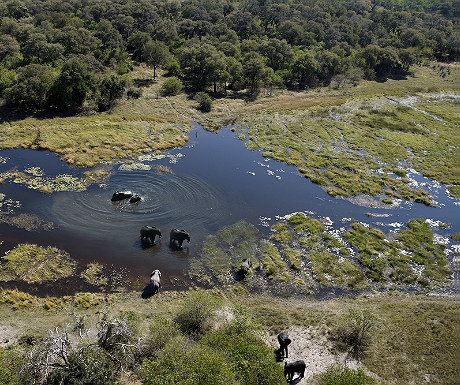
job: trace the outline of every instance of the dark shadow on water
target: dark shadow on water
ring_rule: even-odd
[[[169,246],[171,250],[181,252],[186,252],[188,256],[189,251],[189,248],[186,246],[179,246],[177,243],[173,242],[174,243],[169,243]]]

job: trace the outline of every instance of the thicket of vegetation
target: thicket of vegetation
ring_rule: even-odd
[[[152,67],[154,79],[158,68],[162,68],[185,84],[187,92],[205,91],[223,95],[228,90],[257,92],[260,87],[287,87],[298,89],[327,85],[332,81],[339,86],[345,82],[355,83],[362,79],[381,79],[406,75],[412,64],[430,60],[450,61],[458,59],[458,19],[460,7],[457,0],[444,0],[411,2],[399,0],[328,0],[310,1],[214,0],[210,1],[186,0],[101,0],[86,2],[75,0],[58,1],[48,0],[9,0],[0,3],[0,95],[9,105],[35,109],[49,106],[68,109],[106,109],[126,91],[134,98],[140,94],[128,75],[134,62],[143,62]],[[176,81],[166,93],[180,92],[182,85]]]
[[[299,357],[308,364],[307,382],[316,385],[349,384],[410,384],[427,382],[441,384],[456,383],[460,371],[458,348],[460,324],[458,319],[459,303],[456,298],[415,295],[381,295],[332,299],[326,302],[302,299],[244,295],[238,290],[218,291],[163,292],[147,300],[140,299],[138,293],[99,294],[79,293],[72,297],[37,297],[15,290],[0,290],[0,300],[2,345],[0,349],[0,384],[152,384],[285,384],[282,362],[276,362],[277,334],[286,329],[292,339],[289,362]],[[341,362],[345,353],[361,362],[359,370],[353,370],[342,365],[329,366],[334,360],[327,359],[316,367],[312,364],[317,357],[317,344],[325,345],[322,353]]]

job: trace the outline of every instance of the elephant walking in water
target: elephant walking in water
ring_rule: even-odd
[[[160,239],[162,236],[161,231],[155,227],[153,226],[143,226],[140,231],[140,235],[141,241],[142,243],[149,242],[152,244],[155,244],[155,237],[158,235]]]
[[[186,232],[184,230],[172,229],[170,233],[170,246],[172,246],[176,245],[176,241],[180,249],[182,246],[183,240],[187,240],[189,243],[190,241],[190,235]]]

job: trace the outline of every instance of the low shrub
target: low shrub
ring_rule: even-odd
[[[211,326],[211,320],[215,313],[218,303],[212,296],[204,292],[194,291],[196,292],[190,292],[183,307],[175,316],[174,320],[178,325],[179,329],[185,334],[192,337],[197,337],[200,335],[205,333]]]
[[[376,318],[370,312],[366,311],[358,312],[354,311],[350,311],[350,313],[345,321],[336,330],[332,332],[332,337],[335,343],[336,348],[340,351],[346,351],[349,355],[358,360],[359,360],[363,357],[371,342],[372,330],[375,325]]]
[[[174,76],[165,80],[161,88],[161,91],[163,95],[170,96],[177,95],[181,93],[184,87],[182,81],[178,78]]]
[[[366,375],[362,369],[355,370],[351,369],[346,366],[342,364],[334,364],[329,367],[326,371],[318,375],[316,379],[315,385],[372,385],[376,382],[370,376]]]
[[[114,365],[108,353],[99,347],[92,345],[91,344],[69,354],[66,365],[59,366],[57,370],[53,371],[48,383],[53,384],[98,385],[106,385],[115,384],[115,374]]]
[[[194,343],[188,346],[179,340],[167,344],[158,357],[153,360],[145,360],[138,371],[138,375],[143,385],[162,385],[166,384],[185,385],[203,385],[207,384],[220,385],[234,384],[237,383],[231,365],[226,359],[224,355],[210,347]]]
[[[195,97],[199,104],[199,110],[203,112],[210,112],[212,108],[212,100],[210,96],[205,92],[198,92]]]

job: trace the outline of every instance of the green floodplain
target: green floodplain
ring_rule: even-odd
[[[40,298],[15,290],[2,290],[0,300],[1,315],[0,385],[24,381],[13,368],[19,368],[29,354],[50,343],[46,330],[63,331],[77,319],[89,331],[82,343],[100,342],[104,326],[118,324],[120,341],[104,351],[91,352],[98,357],[110,351],[108,369],[119,383],[156,383],[152,374],[170,356],[190,366],[189,378],[194,376],[191,354],[220,368],[219,378],[200,372],[200,376],[216,383],[251,383],[243,376],[265,384],[266,377],[251,377],[249,368],[262,367],[272,385],[281,380],[280,367],[260,359],[257,365],[243,348],[228,345],[227,353],[217,352],[213,342],[223,340],[245,324],[252,332],[247,348],[257,358],[271,344],[269,336],[292,327],[307,329],[314,340],[324,340],[335,363],[346,350],[364,371],[361,383],[394,384],[432,383],[455,384],[460,377],[460,307],[459,298],[432,294],[451,284],[452,272],[443,250],[424,219],[412,219],[395,239],[388,239],[380,230],[357,223],[350,224],[342,239],[328,233],[321,222],[300,213],[285,217],[272,226],[269,238],[263,239],[253,225],[241,221],[206,237],[200,258],[191,258],[189,276],[210,290],[162,293],[145,301],[117,284],[117,280],[109,275],[104,266],[92,263],[82,268],[65,251],[24,243],[7,252],[0,260],[0,281],[18,280],[30,284],[77,276],[94,287],[94,293],[80,293],[64,298]],[[460,197],[459,64],[432,64],[415,68],[406,79],[381,82],[363,81],[356,86],[320,88],[301,92],[262,90],[258,98],[248,102],[235,96],[215,99],[210,113],[199,112],[195,101],[181,95],[166,97],[158,96],[164,77],[145,87],[140,99],[122,99],[110,113],[63,117],[9,115],[0,123],[1,149],[20,147],[51,150],[70,164],[89,168],[83,180],[48,180],[37,167],[24,173],[12,171],[0,175],[0,181],[21,183],[45,193],[67,189],[81,190],[110,175],[112,162],[133,162],[137,155],[183,146],[193,121],[212,131],[230,125],[250,150],[261,149],[264,156],[295,166],[303,176],[322,186],[332,196],[351,198],[363,194],[375,197],[384,206],[399,198],[432,205],[431,197],[424,190],[411,188],[405,172],[410,168],[447,186],[452,196]],[[40,218],[7,216],[3,209],[16,205],[10,198],[0,196],[1,221],[22,228],[45,228]],[[245,282],[229,284],[229,272],[238,269],[238,260],[253,257],[252,273]],[[339,288],[355,294],[336,298],[313,299],[308,295],[321,286]],[[154,343],[147,338],[154,328],[175,337],[151,347],[142,350],[136,342]],[[345,328],[353,326],[367,338],[342,342]],[[198,330],[190,331],[184,321],[184,313],[198,316]],[[152,77],[151,69],[140,65],[132,74],[140,80]],[[255,294],[254,287],[274,286],[279,295]],[[318,376],[327,369],[322,366],[309,374],[309,381],[322,381]],[[80,347],[74,340],[67,353],[76,357]],[[303,360],[313,359],[315,353],[305,348]],[[181,382],[172,375],[163,381]],[[144,352],[137,355],[127,347]],[[229,361],[239,369],[222,364]],[[458,234],[452,234],[452,239],[458,241]],[[350,256],[350,248],[358,251]],[[233,371],[242,377],[232,377]]]

